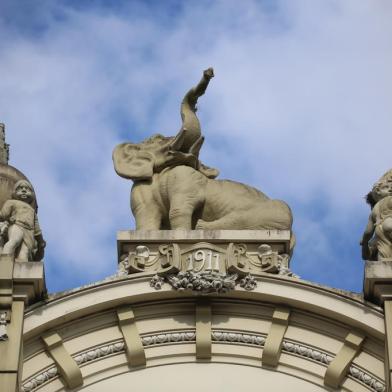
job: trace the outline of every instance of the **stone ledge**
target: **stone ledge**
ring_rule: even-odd
[[[126,246],[130,244],[163,243],[194,243],[202,241],[207,241],[214,244],[236,242],[253,243],[282,244],[285,253],[289,253],[291,240],[294,234],[289,230],[134,230],[136,231],[129,230],[127,231],[117,231],[117,245],[119,262],[121,255],[125,252],[129,252]]]
[[[43,262],[15,262],[14,265],[13,277],[14,289],[14,295],[22,295],[26,297],[26,303],[30,304],[42,298],[42,297],[46,292],[45,278],[44,271],[44,266]]]
[[[196,240],[210,240],[216,242],[239,241],[255,242],[264,241],[290,241],[292,234],[290,230],[133,230],[126,231],[117,231],[117,240],[120,242],[125,241],[138,242],[142,241],[147,242],[158,242],[172,240],[179,242],[193,242]]]
[[[392,298],[392,261],[365,261],[364,282],[364,295],[365,299],[374,302],[378,304],[382,304],[386,296],[387,296]]]
[[[293,233],[289,230],[213,230],[209,231],[199,230],[153,230],[149,231],[122,231],[118,233],[118,256],[119,268],[122,274],[129,274],[155,271],[160,274],[170,274],[191,271],[195,273],[214,272],[225,276],[229,273],[241,276],[254,272],[265,272],[290,274],[289,265],[293,240]]]

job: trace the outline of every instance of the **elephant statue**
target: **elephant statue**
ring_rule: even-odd
[[[226,229],[271,229],[290,230],[292,225],[292,214],[288,205],[283,201],[270,199],[263,193],[252,187],[229,180],[216,180],[217,170],[203,165],[198,158],[199,152],[204,140],[196,114],[197,99],[204,93],[213,74],[213,70],[210,68],[203,73],[201,81],[185,95],[181,105],[182,126],[176,137],[167,137],[157,134],[139,143],[124,143],[117,146],[113,153],[114,168],[118,175],[134,181],[131,193],[131,208],[135,217],[137,230],[182,229],[201,229],[205,230]]]

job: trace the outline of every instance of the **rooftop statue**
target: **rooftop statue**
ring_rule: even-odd
[[[34,206],[35,204],[35,194],[32,186],[27,180],[19,180],[15,185],[12,199],[6,201],[3,206],[0,212],[0,235],[3,246],[0,254],[11,255],[18,261],[38,261],[42,259],[44,255],[44,249],[46,244],[43,238]]]
[[[362,256],[364,260],[380,260],[378,261],[389,260],[392,262],[392,168],[379,179],[373,187],[371,192],[367,196],[367,201],[371,207],[371,213],[361,242],[362,250]]]
[[[4,124],[0,123],[0,255],[10,255],[18,261],[39,261],[43,259],[45,245],[39,225],[37,215],[37,202],[34,190],[32,185],[24,175],[19,170],[8,164],[9,154],[9,146],[5,141],[5,128]]]
[[[265,194],[254,188],[237,182],[213,179],[218,175],[218,171],[202,164],[198,157],[204,138],[201,133],[200,123],[196,115],[196,104],[199,97],[203,95],[213,75],[213,70],[210,68],[205,71],[200,83],[186,93],[181,105],[182,126],[176,137],[165,137],[161,135],[155,135],[139,143],[124,143],[117,146],[113,153],[114,168],[118,175],[134,181],[131,196],[131,207],[135,217],[137,230],[182,229],[203,229],[208,230],[231,229],[269,229],[290,230],[292,225],[292,214],[288,205],[282,201],[269,199]]]

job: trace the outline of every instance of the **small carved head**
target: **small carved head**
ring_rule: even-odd
[[[390,196],[392,196],[392,181],[390,180],[385,179],[385,180],[378,181],[373,187],[371,193],[370,191],[366,197],[366,200],[371,207],[373,208],[376,203],[385,197]]]
[[[17,181],[14,187],[12,198],[15,199],[23,201],[31,205],[35,200],[35,195],[34,190],[32,186],[28,181],[24,180],[20,180],[18,181]]]

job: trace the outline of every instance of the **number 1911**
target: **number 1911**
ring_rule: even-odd
[[[198,250],[188,255],[187,260],[187,270],[197,272],[201,271],[203,268],[207,271],[212,271],[219,272],[219,257],[220,257],[219,253],[216,253],[209,250]]]

